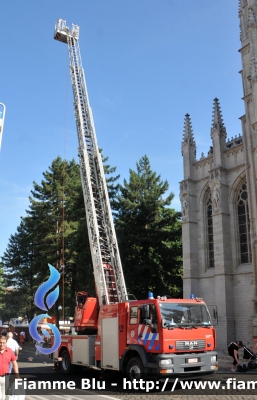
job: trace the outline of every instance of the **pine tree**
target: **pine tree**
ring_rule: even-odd
[[[105,176],[108,192],[110,203],[112,210],[115,211],[117,207],[117,196],[119,185],[117,181],[120,177],[120,175],[113,176],[113,173],[117,172],[116,171],[116,167],[111,167],[109,163],[108,165],[107,162],[109,158],[104,156],[102,152],[101,148],[100,151],[102,158],[103,165]]]
[[[38,271],[36,261],[37,246],[34,240],[34,234],[30,218],[22,218],[21,222],[15,234],[10,237],[7,249],[2,257],[4,270],[3,285],[5,288],[3,295],[1,297],[4,304],[3,311],[4,319],[8,319],[12,317],[16,317],[21,315],[27,315],[28,319],[31,320],[36,309],[34,302],[34,295],[38,285]]]
[[[181,293],[182,281],[181,277],[182,271],[181,226],[179,213],[169,207],[174,196],[171,192],[165,199],[164,195],[168,189],[168,181],[162,181],[160,176],[152,171],[148,157],[144,155],[136,165],[137,171],[130,170],[129,183],[124,179],[124,186],[120,185],[119,206],[118,219],[116,225],[117,234],[125,278],[129,292],[134,294],[138,298],[145,298],[149,290],[154,291],[156,295],[166,295],[179,296]]]
[[[64,295],[64,304],[68,306],[66,311],[69,315],[73,315],[76,300],[75,296],[78,270],[80,267],[77,262],[77,252],[76,247],[79,224],[85,220],[85,212],[81,199],[83,198],[78,164],[73,160],[70,162],[64,161],[59,157],[57,157],[47,171],[43,173],[44,178],[40,185],[34,182],[28,213],[33,220],[36,227],[36,237],[39,254],[37,261],[42,281],[43,282],[48,271],[48,263],[52,265],[62,273],[60,285],[61,291],[58,304],[62,306]],[[89,247],[87,232],[86,230],[80,239],[85,248]],[[84,264],[89,264],[90,258],[89,261],[84,260]]]
[[[26,217],[21,219],[21,223],[15,234],[10,237],[9,243],[3,258],[3,264],[5,272],[5,278],[4,285],[9,288],[3,296],[3,300],[8,307],[8,312],[12,317],[22,313],[27,315],[31,319],[36,309],[34,302],[34,295],[39,285],[46,281],[49,274],[48,263],[54,266],[62,273],[60,284],[61,292],[58,301],[52,310],[58,319],[58,305],[62,305],[63,295],[64,294],[65,316],[73,316],[77,291],[86,290],[94,295],[94,281],[91,256],[89,245],[84,202],[80,177],[79,166],[74,160],[67,162],[57,157],[46,172],[44,172],[41,184],[34,182]],[[111,176],[116,168],[111,168],[108,164],[104,164],[104,168],[107,179],[107,184],[111,201],[115,201],[116,186],[115,181],[119,178]],[[13,302],[14,297],[22,300]],[[63,283],[64,277],[64,290],[62,293]],[[105,157],[104,163],[109,159]]]

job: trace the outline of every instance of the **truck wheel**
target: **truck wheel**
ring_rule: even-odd
[[[67,350],[63,350],[61,354],[62,361],[61,362],[61,368],[64,373],[69,374],[73,372],[74,371],[74,367],[71,363],[71,360],[69,354]]]
[[[134,357],[130,359],[127,365],[126,372],[127,375],[129,379],[138,379],[142,378],[144,369],[143,365],[140,358],[136,357]]]

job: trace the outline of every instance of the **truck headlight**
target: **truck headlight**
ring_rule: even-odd
[[[211,356],[211,363],[213,363],[217,361],[217,356]]]
[[[163,359],[159,361],[159,364],[160,366],[172,364],[173,362],[173,360],[171,359]]]

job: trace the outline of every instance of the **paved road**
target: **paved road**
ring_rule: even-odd
[[[71,375],[66,375],[54,372],[52,361],[46,356],[36,357],[34,345],[26,343],[23,349],[20,353],[18,362],[21,375],[26,374],[27,380],[40,377],[42,381],[46,381],[50,377],[59,382],[74,382],[76,389],[63,391],[57,390],[55,394],[47,395],[47,390],[40,390],[36,393],[26,395],[26,400],[48,400],[52,399],[73,400],[83,399],[90,400],[118,399],[135,400],[159,400],[164,397],[168,399],[177,400],[198,399],[202,400],[229,399],[234,400],[253,399],[257,399],[257,372],[247,375],[243,375],[222,373],[214,376],[212,379],[221,382],[222,389],[218,392],[214,390],[208,390],[201,388],[197,389],[193,387],[189,390],[183,390],[179,381],[174,387],[174,382],[168,382],[162,392],[164,383],[155,384],[155,388],[149,393],[136,389],[140,386],[139,382],[133,390],[126,392],[123,389],[124,382],[118,378],[116,374],[109,374],[103,375],[98,372],[85,369],[79,373]],[[239,389],[234,390],[232,395],[231,388],[240,380],[244,381],[249,380],[256,381],[256,389],[250,390],[246,393]],[[86,386],[90,383],[91,389],[83,390],[81,386],[83,378],[89,381],[84,381]],[[230,388],[226,387],[228,378],[230,378]],[[94,383],[96,388],[92,390]]]

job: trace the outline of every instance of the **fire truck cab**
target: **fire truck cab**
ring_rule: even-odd
[[[109,305],[103,305],[99,311],[97,335],[63,336],[61,346],[54,356],[55,361],[61,358],[61,369],[67,373],[72,372],[74,365],[120,371],[131,379],[145,377],[154,377],[158,378],[177,375],[199,375],[213,373],[218,370],[217,354],[214,350],[216,338],[210,315],[204,301],[197,299],[172,299],[161,298],[157,299],[137,300]]]

